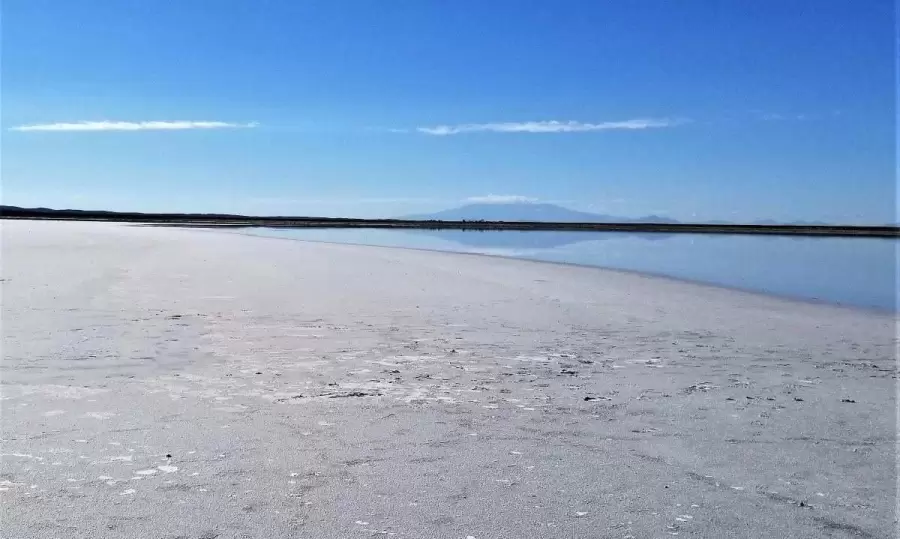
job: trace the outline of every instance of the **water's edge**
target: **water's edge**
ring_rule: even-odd
[[[872,305],[862,305],[819,298],[814,298],[798,294],[780,293],[747,286],[740,286],[687,277],[649,270],[625,268],[601,264],[559,260],[550,260],[534,257],[464,249],[463,245],[458,248],[446,247],[429,247],[409,245],[386,244],[374,242],[325,239],[303,237],[299,234],[286,235],[282,229],[269,231],[257,228],[241,229],[236,228],[222,229],[199,229],[190,227],[194,230],[232,234],[250,237],[339,245],[350,245],[362,247],[397,249],[475,256],[483,256],[535,263],[560,265],[596,269],[682,283],[729,290],[740,293],[767,297],[802,304],[844,309],[882,316],[896,316],[898,309],[895,301],[893,309]]]

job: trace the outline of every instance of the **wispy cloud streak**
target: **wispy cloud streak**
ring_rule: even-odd
[[[218,129],[252,128],[258,126],[257,122],[245,123],[238,123],[215,121],[147,121],[139,122],[117,121],[82,121],[80,122],[67,122],[43,124],[22,125],[9,128],[13,131],[29,132],[33,131],[56,132],[81,132],[169,130]]]
[[[465,202],[476,203],[510,204],[515,203],[533,203],[539,200],[536,198],[519,195],[498,195],[488,194],[490,195],[468,197]]]
[[[662,119],[635,119],[620,121],[612,121],[597,123],[589,123],[574,121],[540,121],[445,125],[426,127],[419,127],[415,130],[426,135],[442,136],[482,132],[505,133],[569,133],[614,130],[638,130],[671,127],[688,121],[683,119]]]

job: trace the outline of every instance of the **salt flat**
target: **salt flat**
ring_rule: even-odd
[[[456,254],[257,238],[215,231],[150,228],[103,223],[4,221],[2,225],[2,525],[4,537],[307,538],[397,537],[418,538],[895,537],[897,501],[895,317],[798,302],[615,271]]]

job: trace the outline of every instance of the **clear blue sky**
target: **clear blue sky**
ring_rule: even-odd
[[[631,216],[653,213],[684,219],[816,219],[851,222],[895,221],[895,6],[890,0],[600,0],[306,1],[284,0],[7,0],[3,3],[2,112],[2,200],[7,204],[98,209],[240,212],[244,213],[387,216],[453,207],[472,197],[518,197],[555,202],[577,209]]]

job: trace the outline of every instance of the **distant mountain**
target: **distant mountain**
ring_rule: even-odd
[[[595,223],[660,223],[673,224],[679,222],[673,219],[654,215],[637,218],[630,218],[584,212],[569,209],[558,205],[543,203],[475,203],[460,207],[423,215],[413,215],[402,217],[402,219],[419,220],[472,221],[537,222],[572,222]]]
[[[674,219],[656,215],[651,215],[642,217],[630,219],[628,218],[616,218],[625,220],[620,222],[644,223],[669,224],[678,224],[681,222],[675,219]]]

